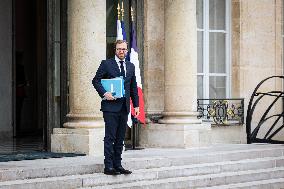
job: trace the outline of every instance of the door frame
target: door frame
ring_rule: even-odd
[[[68,75],[67,52],[67,0],[47,0],[47,99],[46,97],[47,103],[47,114],[46,125],[44,133],[44,139],[46,146],[47,151],[51,151],[51,137],[54,128],[58,128],[63,127],[63,123],[66,122],[66,116],[68,112]],[[54,43],[60,43],[60,96],[58,100],[60,100],[60,125],[56,125],[55,116],[55,111],[54,107],[55,103],[54,90],[54,63],[55,57],[54,50]],[[60,1],[60,40],[58,41],[55,40],[54,31],[55,33],[55,9],[57,5],[56,2]]]

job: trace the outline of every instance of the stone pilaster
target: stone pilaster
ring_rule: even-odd
[[[104,124],[100,110],[100,99],[92,85],[92,80],[99,65],[101,60],[106,58],[106,6],[106,1],[102,0],[70,0],[68,3],[68,57],[70,81],[69,88],[69,101],[70,111],[67,117],[69,118],[68,122],[64,124],[64,128],[60,128],[54,129],[51,144],[52,151],[59,152],[74,152],[85,153],[90,155],[103,153]]]
[[[278,75],[283,75],[283,46],[282,29],[283,25],[282,14],[282,1],[268,1],[262,0],[254,2],[250,1],[240,0],[240,18],[239,27],[240,33],[239,38],[234,39],[239,41],[240,50],[239,55],[239,64],[236,64],[235,70],[238,74],[239,78],[233,78],[233,87],[239,85],[239,96],[245,99],[245,104],[248,104],[252,93],[258,83],[269,76]],[[252,121],[252,125],[256,125],[269,105],[273,102],[274,98],[265,97],[258,106],[256,106],[254,117]],[[279,80],[274,79],[262,85],[261,90],[263,92],[283,90],[283,83]],[[282,112],[283,108],[283,104],[277,102],[269,113],[270,115]],[[271,121],[269,126],[269,122],[259,130],[258,136],[264,136],[269,128],[268,127],[274,123]],[[283,132],[277,136],[281,138],[273,137],[274,140],[282,140],[284,136]]]
[[[165,38],[164,33],[164,0],[144,0],[144,7],[145,8],[144,15],[144,54],[144,83],[143,88],[145,103],[145,109],[148,118],[154,116],[160,116],[164,109],[164,42]]]
[[[207,144],[210,137],[205,136],[210,128],[210,125],[204,125],[201,121],[196,118],[197,114],[196,110],[197,96],[197,47],[196,12],[196,0],[178,0],[180,1],[165,0],[164,10],[165,34],[165,53],[164,57],[165,65],[165,93],[163,119],[159,120],[159,124],[149,124],[147,129],[142,130],[141,139],[141,144],[147,146],[178,147],[183,147],[198,146]]]

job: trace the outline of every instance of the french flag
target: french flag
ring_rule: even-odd
[[[134,26],[134,24],[132,24],[132,40],[131,44],[130,61],[131,62],[135,65],[135,72],[137,84],[139,99],[139,107],[140,113],[138,117],[137,118],[141,123],[145,123],[144,101],[144,100],[142,88],[141,76],[140,67],[138,56],[138,51],[136,38],[136,34]],[[117,36],[116,40],[126,40],[126,35],[124,22],[120,20],[117,20]],[[129,112],[127,124],[131,129],[132,123],[131,113],[134,116],[135,115],[133,105],[131,101],[131,112],[130,114]],[[129,56],[127,54],[126,60],[129,60]]]
[[[126,35],[124,22],[118,19],[117,22],[117,35],[116,40],[126,40]],[[131,129],[132,123],[131,113],[130,114],[129,112],[127,124]],[[129,60],[129,54],[127,54],[126,59],[127,60]],[[131,108],[131,112],[132,112],[133,107],[131,104],[130,110]]]
[[[117,35],[116,40],[126,40],[126,35],[124,22],[119,20],[118,18],[117,23]]]
[[[135,72],[137,84],[139,99],[139,107],[140,113],[138,117],[137,118],[140,122],[141,123],[145,124],[145,117],[144,104],[144,100],[143,95],[141,78],[140,65],[138,57],[138,51],[136,37],[136,32],[134,26],[134,24],[132,24],[132,36],[131,45],[130,60],[135,66]],[[134,110],[132,103],[131,104],[131,114],[134,115],[135,115]]]

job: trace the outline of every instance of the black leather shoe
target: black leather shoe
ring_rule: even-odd
[[[121,173],[115,169],[113,168],[105,168],[104,170],[104,174],[109,175],[120,175]]]
[[[121,174],[129,174],[133,173],[129,170],[127,170],[122,167],[119,167],[115,168],[116,170],[117,171]]]

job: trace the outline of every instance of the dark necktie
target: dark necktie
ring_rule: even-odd
[[[122,77],[125,78],[125,74],[124,65],[123,66],[124,61],[119,61],[120,63],[120,76],[124,76]]]

